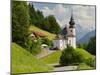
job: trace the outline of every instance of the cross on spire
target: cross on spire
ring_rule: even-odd
[[[73,17],[73,9],[71,7],[71,16],[70,20],[74,20]]]

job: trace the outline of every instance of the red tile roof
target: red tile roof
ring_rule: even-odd
[[[33,31],[33,34],[37,36],[44,37],[46,36],[44,33],[36,31]]]

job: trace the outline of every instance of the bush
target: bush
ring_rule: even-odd
[[[96,59],[94,58],[90,58],[86,60],[86,64],[90,66],[95,68],[96,66]]]
[[[41,52],[41,39],[39,39],[39,38],[33,41],[30,37],[29,37],[26,42],[25,45],[27,50],[31,53],[35,55]]]
[[[47,38],[42,38],[42,44],[46,44],[51,47],[52,45],[53,47],[53,42]]]
[[[79,63],[83,61],[84,60],[80,54],[76,52],[74,48],[69,46],[67,46],[67,48],[63,51],[61,56],[60,59],[59,63],[62,65],[67,65]]]

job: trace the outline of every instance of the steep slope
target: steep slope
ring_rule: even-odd
[[[90,53],[85,50],[80,48],[76,48],[76,52],[83,56],[83,57],[85,60],[89,58],[94,58],[94,56],[90,54]]]
[[[28,51],[23,48],[15,43],[12,43],[12,72],[13,74],[20,73],[25,73],[38,72],[45,72],[49,71],[53,69],[53,67],[51,67],[47,65],[45,65],[47,64],[39,60],[28,52]]]
[[[32,32],[33,30],[36,31],[41,32],[45,34],[49,40],[50,40],[54,39],[56,35],[48,32],[37,27],[32,25],[31,27],[30,25],[29,31]]]

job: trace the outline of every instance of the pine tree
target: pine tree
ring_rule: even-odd
[[[29,21],[29,15],[27,3],[24,1],[12,1],[12,41],[17,43],[23,46],[25,43],[25,39],[26,41],[28,33]]]
[[[87,46],[87,51],[94,55],[96,55],[96,37],[91,37]]]
[[[50,27],[49,25],[50,29],[49,27],[49,32],[56,34],[59,34],[61,30],[61,29],[54,16],[52,15],[48,16],[47,18],[49,22]]]

